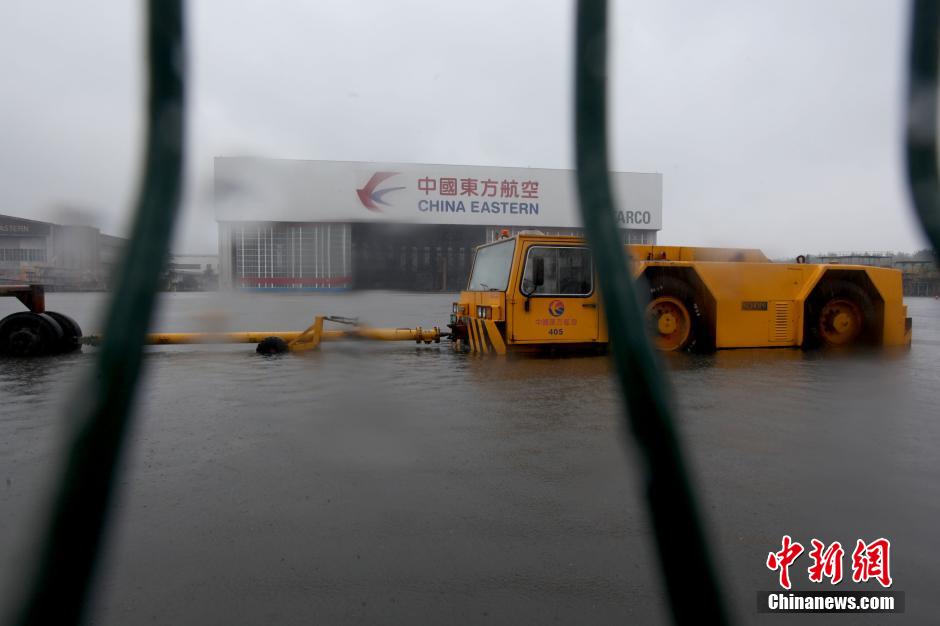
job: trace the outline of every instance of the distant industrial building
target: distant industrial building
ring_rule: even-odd
[[[0,280],[8,281],[45,283],[49,289],[70,290],[98,290],[108,288],[115,265],[119,262],[125,239],[104,234],[94,227],[79,225],[63,225],[0,214]]]
[[[890,252],[869,252],[832,252],[814,257],[812,261],[816,262],[830,264],[846,264],[865,265],[879,267],[892,267],[894,262],[895,255]]]
[[[218,255],[199,255],[175,254],[170,257],[165,271],[163,288],[172,291],[212,291],[218,289],[219,285],[218,264]]]
[[[928,250],[924,250],[912,256],[903,253],[883,252],[835,252],[809,257],[810,262],[864,265],[892,268],[902,272],[904,296],[940,297],[940,272],[938,268],[936,256]]]
[[[540,230],[548,234],[581,234],[574,172],[565,170],[439,165],[393,164],[221,157],[215,159],[215,207],[219,230],[219,268],[221,287],[255,289],[394,289],[424,291],[454,291],[464,287],[469,271],[474,247],[497,237],[501,231]],[[623,243],[654,243],[662,222],[662,175],[650,173],[613,173],[611,177],[618,202],[617,213]]]

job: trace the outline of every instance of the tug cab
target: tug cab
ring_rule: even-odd
[[[600,323],[598,295],[591,252],[581,239],[572,238],[520,236],[505,238],[477,248],[467,288],[453,306],[451,319],[452,339],[459,348],[477,352],[492,352],[503,354],[510,350],[535,349],[548,345],[561,346],[598,347],[607,343],[606,328]]]
[[[765,347],[846,347],[852,345],[910,346],[911,324],[903,304],[901,274],[896,270],[866,266],[770,262],[760,250],[639,245],[627,245],[631,259],[631,279],[636,280],[642,296],[649,296],[644,305],[649,334],[655,346],[662,351],[708,351],[724,348]],[[582,238],[522,233],[477,247],[467,288],[453,305],[450,324],[454,348],[472,352],[504,354],[511,351],[554,350],[604,350],[609,339],[591,251]]]

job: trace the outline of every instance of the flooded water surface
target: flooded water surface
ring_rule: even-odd
[[[92,616],[94,623],[308,624],[313,623],[660,623],[668,620],[635,451],[624,434],[620,400],[608,358],[482,358],[452,353],[447,345],[343,342],[304,356],[259,357],[250,345],[151,347],[128,451],[123,460],[118,503]],[[682,432],[731,603],[742,624],[778,620],[755,613],[756,591],[775,589],[777,576],[764,563],[786,533],[808,546],[813,537],[846,545],[848,577],[855,539],[890,538],[893,589],[906,592],[906,615],[878,616],[873,622],[923,623],[940,615],[940,566],[934,556],[940,507],[940,301],[908,299],[915,325],[911,351],[878,360],[789,350],[737,350],[704,356],[672,355],[666,359]],[[69,407],[94,359],[94,348],[67,357],[0,361],[0,576],[5,604],[30,570],[29,551],[68,421]],[[369,292],[343,295],[167,294],[155,330],[297,330],[317,314],[357,316],[378,326],[444,326],[453,296]],[[75,316],[86,332],[100,330],[97,314],[104,299],[98,294],[49,294],[48,307]],[[790,569],[795,589],[809,588],[806,555]],[[0,317],[19,308],[17,302],[0,300]],[[844,582],[839,589],[876,589]]]

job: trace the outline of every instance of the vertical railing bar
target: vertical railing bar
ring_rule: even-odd
[[[608,173],[606,101],[607,43],[607,4],[605,0],[579,0],[577,7],[575,101],[577,179],[581,210],[587,238],[597,260],[599,281],[606,312],[611,347],[625,401],[626,419],[644,462],[647,496],[661,564],[675,622],[718,624],[729,622],[724,600],[712,562],[680,444],[672,418],[666,380],[646,336],[646,327],[613,211],[614,204]]]
[[[906,130],[906,170],[913,207],[923,229],[935,253],[935,260],[940,265],[940,171],[938,161],[938,56],[940,52],[940,4],[935,0],[914,0],[911,13],[911,36],[910,40]]]
[[[95,365],[74,402],[70,422],[75,427],[68,441],[64,466],[53,491],[48,521],[33,561],[36,568],[14,620],[23,625],[75,624],[81,621],[100,554],[114,487],[116,469],[129,425],[133,400],[141,367],[143,340],[151,321],[160,273],[165,263],[180,196],[184,142],[185,53],[182,0],[148,0],[146,24],[148,83],[144,174],[137,201],[132,230],[106,318],[104,339]]]

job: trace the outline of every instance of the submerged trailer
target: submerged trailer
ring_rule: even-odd
[[[0,297],[15,297],[27,307],[28,311],[13,313],[0,320],[0,355],[19,356],[36,356],[74,352],[81,347],[82,330],[70,316],[45,309],[45,290],[42,285],[32,284],[2,284],[0,288]]]
[[[910,346],[911,322],[903,302],[901,273],[896,270],[858,265],[808,264],[801,257],[794,263],[773,263],[759,250],[643,245],[627,245],[632,261],[629,279],[636,280],[649,297],[644,305],[649,334],[656,347],[664,351],[710,351],[723,348],[786,347]],[[524,233],[478,247],[467,288],[454,304],[449,326],[457,348],[474,352],[504,354],[508,352],[549,349],[596,350],[607,347],[608,334],[590,249],[581,238]]]

